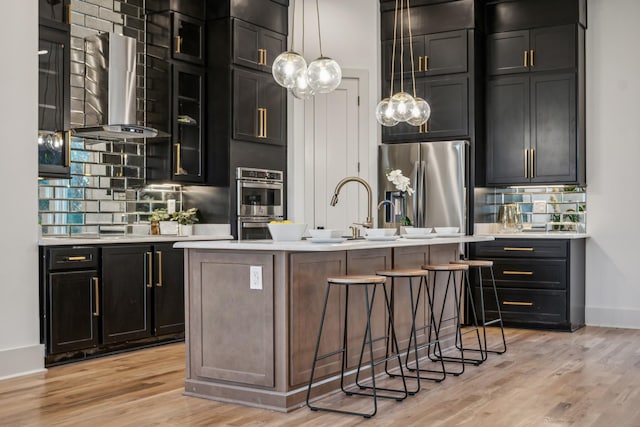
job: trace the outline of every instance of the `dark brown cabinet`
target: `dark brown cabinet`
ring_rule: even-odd
[[[286,36],[237,19],[233,21],[233,62],[238,65],[270,73],[272,63],[278,55],[286,50]]]
[[[487,38],[487,71],[488,75],[519,73],[533,71],[537,72],[566,69],[573,69],[577,68],[576,55],[576,33],[574,25],[560,26],[527,30],[513,31],[491,34]]]
[[[44,24],[49,26],[53,26],[57,25],[66,26],[71,23],[71,9],[70,0],[38,0],[39,9],[39,18],[40,24]]]
[[[284,90],[273,80],[272,76],[268,74],[235,68],[233,72],[233,90],[235,95],[233,101],[233,139],[280,145],[284,145],[286,134],[285,121],[286,99]]]
[[[180,13],[175,12],[171,14],[173,18],[172,29],[173,34],[172,41],[172,57],[177,60],[190,62],[201,65],[204,64],[204,21],[184,15]]]
[[[38,151],[39,177],[68,178],[70,171],[70,136],[69,132],[70,124],[70,35],[68,29],[63,29],[61,25],[54,27],[40,24],[39,29],[38,62]]]
[[[418,127],[409,125],[405,123],[400,123],[392,127],[383,127],[383,141],[388,142],[404,142],[423,139],[438,139],[460,137],[466,137],[469,133],[469,99],[468,78],[466,74],[461,75],[441,76],[437,78],[421,79],[416,81],[416,95],[423,98],[431,105],[431,116],[425,124]],[[412,82],[408,80],[403,84],[406,92],[413,94]],[[388,94],[388,88],[384,93]]]
[[[496,239],[495,241],[475,243],[471,245],[471,258],[493,260],[498,297],[503,321],[508,326],[545,329],[574,330],[584,325],[585,317],[585,282],[584,274],[585,252],[585,239],[523,239]],[[484,298],[488,319],[497,316],[497,307],[490,287],[486,287],[488,276],[484,280]],[[479,311],[480,296],[476,275],[471,275],[474,287],[474,301]]]
[[[153,321],[153,331],[156,336],[168,334],[179,334],[184,333],[185,324],[184,283],[184,250],[173,248],[173,244],[154,244],[154,264]]]

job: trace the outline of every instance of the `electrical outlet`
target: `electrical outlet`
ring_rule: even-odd
[[[262,266],[250,266],[250,289],[253,289],[260,290],[263,288],[262,281]]]

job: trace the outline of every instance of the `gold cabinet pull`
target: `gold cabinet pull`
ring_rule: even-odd
[[[156,285],[158,287],[162,287],[163,285],[163,278],[162,259],[162,252],[157,250],[156,255],[157,253],[158,263],[158,281]]]
[[[181,170],[182,170],[181,163],[181,144],[179,143],[175,143],[177,144],[174,144],[176,151],[176,168],[174,174],[175,175],[182,175]]]
[[[526,50],[522,53],[524,53],[523,58],[523,66],[525,67],[529,66],[527,65],[528,61],[528,52]]]
[[[70,256],[66,258],[68,262],[69,261],[84,261],[88,258],[85,256]]]
[[[266,109],[264,108],[258,108],[259,129],[258,130],[258,138],[266,138],[267,136],[266,121]]]
[[[71,4],[69,4],[66,6],[67,18],[67,24],[71,24],[72,18],[72,8]]]
[[[146,283],[147,288],[152,288],[152,283],[153,263],[152,252],[146,252],[147,260],[147,285]]]
[[[534,248],[530,247],[503,247],[503,250],[506,251],[520,251],[533,252],[534,250]]]
[[[534,65],[534,51],[532,48],[529,53],[529,58],[530,66],[533,67]]]
[[[524,177],[527,178],[528,178],[528,149],[525,149],[524,152]]]
[[[181,51],[181,47],[183,39],[181,36],[177,35],[175,37],[176,48],[175,51],[177,53],[182,53]]]
[[[100,304],[99,297],[99,278],[97,277],[93,277],[92,279],[94,287],[94,297],[95,309],[93,313],[93,315],[97,317],[98,316],[100,315],[100,311],[99,302]]]
[[[429,71],[428,66],[428,58],[429,58],[428,56],[424,56],[424,70],[425,72]]]
[[[263,122],[264,134],[264,138],[267,138],[268,136],[268,116],[267,118],[268,113],[268,109],[264,108],[263,111],[263,118],[264,116]]]
[[[258,65],[267,65],[267,50],[265,49],[258,49],[259,54],[259,58]]]
[[[520,306],[533,306],[533,304],[532,302],[528,302],[510,301],[503,301],[503,305]]]
[[[521,275],[532,276],[533,274],[533,272],[529,271],[503,271],[503,274],[506,275]]]
[[[422,56],[419,56],[418,59],[418,63],[419,67],[418,71],[420,72],[424,71],[422,69]]]
[[[530,154],[530,177],[533,178],[534,178],[535,175],[534,170],[534,156],[535,156],[533,147],[532,149],[531,147]]]

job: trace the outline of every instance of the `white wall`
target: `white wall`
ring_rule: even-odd
[[[371,146],[369,153],[369,171],[375,171],[377,166],[377,146],[380,132],[374,115],[376,106],[379,100],[379,47],[380,43],[379,26],[379,0],[321,0],[319,4],[323,54],[336,60],[343,69],[363,70],[368,73],[369,83],[369,105],[363,107],[369,110],[368,134]],[[305,114],[313,114],[313,109],[303,101],[295,99],[290,94],[288,104],[288,165],[289,217],[297,221],[305,221],[304,196],[305,181],[304,168],[313,164],[313,159],[305,157],[304,138],[312,138],[312,132],[305,132]],[[290,0],[290,5],[296,2],[296,21],[294,47],[298,52],[302,52],[302,26],[301,22],[303,1],[305,5],[305,24],[304,28],[305,44],[304,55],[308,62],[319,56],[315,0]],[[370,181],[376,195],[375,173]],[[294,8],[290,7],[290,18]],[[344,177],[336,177],[336,181]]]
[[[588,0],[588,28],[586,33],[587,113],[587,186],[588,207],[587,228],[591,237],[587,242],[586,276],[587,280],[586,307],[586,323],[594,325],[640,328],[640,252],[637,248],[640,237],[640,222],[637,217],[640,210],[639,172],[640,150],[640,133],[637,128],[640,123],[640,57],[637,46],[640,36],[640,27],[636,24],[640,14],[640,2],[636,0]]]
[[[39,344],[37,221],[37,91],[38,85],[37,58],[38,42],[37,38],[38,8],[37,0],[3,2],[3,23],[0,27],[0,37],[3,41],[5,60],[0,70],[0,116],[2,132],[1,144],[3,154],[0,158],[0,177],[2,184],[2,220],[3,228],[0,240],[0,378],[43,369],[44,359],[43,349]]]

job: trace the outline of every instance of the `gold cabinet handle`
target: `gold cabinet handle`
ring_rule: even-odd
[[[506,251],[520,251],[533,252],[534,250],[534,248],[530,247],[503,247],[503,250]]]
[[[528,178],[528,149],[525,149],[524,152],[524,177],[527,178]]]
[[[179,143],[175,143],[177,144],[174,144],[176,151],[176,168],[174,174],[175,175],[182,175],[181,170],[182,170],[181,161],[181,144]]]
[[[147,285],[146,283],[147,288],[152,288],[152,283],[153,263],[152,252],[146,252],[147,260]]]
[[[520,306],[533,306],[533,304],[532,302],[528,302],[510,301],[503,301],[503,305]]]
[[[267,138],[268,136],[268,129],[267,127],[268,123],[268,119],[267,117],[268,113],[268,109],[264,108],[263,111],[263,118],[264,116],[263,122],[264,134],[264,138]]]
[[[530,65],[532,68],[534,65],[534,51],[532,48],[529,53]]]
[[[503,274],[506,275],[521,275],[532,276],[533,274],[533,272],[529,271],[503,271]]]
[[[528,52],[525,50],[523,53],[523,66],[526,67],[528,66]]]
[[[424,70],[425,72],[429,71],[428,66],[428,58],[429,58],[428,56],[424,56]]]
[[[163,278],[162,259],[162,252],[157,250],[156,255],[157,253],[158,263],[158,281],[156,285],[158,287],[162,287],[163,285]]]
[[[67,18],[67,24],[71,24],[72,18],[72,9],[71,4],[69,4],[66,6]]]
[[[428,121],[421,125],[419,127],[419,133],[428,133],[429,131],[428,125]]]
[[[177,53],[182,53],[181,51],[181,47],[183,39],[181,36],[177,35],[175,37],[176,48],[175,51]]]
[[[88,258],[85,256],[70,256],[65,259],[68,261],[84,261]]]
[[[533,148],[530,151],[530,177],[533,178],[534,178],[535,175],[534,170],[534,160],[535,152]]]
[[[266,109],[264,108],[258,108],[259,129],[258,130],[258,138],[266,138],[267,136],[266,123]]]
[[[95,309],[93,313],[96,317],[100,315],[99,296],[99,278],[97,277],[93,277],[92,279],[94,287],[94,297]]]
[[[419,56],[418,59],[418,63],[419,67],[418,71],[420,72],[424,71],[422,69],[422,56]]]
[[[259,58],[258,65],[267,65],[267,50],[265,49],[258,49],[259,54]]]

